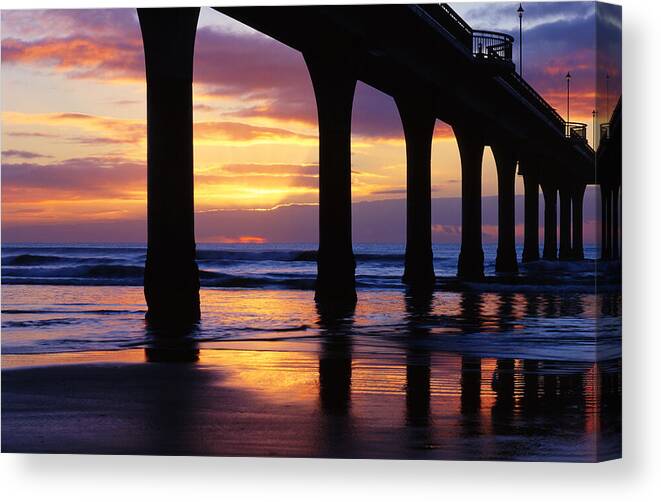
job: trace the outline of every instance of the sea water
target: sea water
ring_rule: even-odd
[[[438,289],[417,314],[401,282],[404,258],[403,245],[355,245],[358,304],[351,320],[355,347],[361,350],[383,350],[408,333],[412,322],[429,331],[428,348],[493,357],[501,356],[583,362],[620,357],[620,296],[614,281],[595,282],[595,260],[576,262],[539,262],[522,268],[521,275],[528,278],[520,284],[469,284],[450,290]],[[38,353],[120,349],[147,345],[150,339],[144,320],[146,308],[142,288],[145,245],[43,245],[5,245],[2,249],[2,348],[4,354]],[[321,328],[313,297],[316,268],[314,245],[202,245],[198,246],[197,256],[202,286],[202,320],[193,335],[202,348],[226,341],[287,340],[304,345],[317,343]],[[434,245],[434,266],[437,277],[452,277],[456,273],[457,245]],[[485,273],[494,274],[495,246],[485,246]],[[594,256],[597,250],[588,247],[587,256]]]
[[[186,333],[186,343],[200,352],[199,364],[175,367],[187,375],[170,383],[186,387],[184,396],[166,394],[165,404],[201,390],[193,384],[216,373],[224,375],[218,384],[267,404],[268,414],[255,414],[262,404],[249,410],[266,431],[276,426],[278,416],[297,424],[295,430],[282,429],[282,445],[269,435],[266,443],[236,415],[223,427],[238,428],[234,433],[215,437],[216,414],[202,442],[187,440],[170,450],[171,442],[118,444],[116,437],[106,444],[100,423],[91,424],[96,438],[90,444],[74,436],[47,435],[49,451],[320,456],[587,461],[620,456],[621,345],[619,265],[596,262],[596,248],[586,248],[587,260],[575,262],[537,262],[522,266],[516,281],[494,277],[495,246],[484,246],[487,282],[467,283],[455,281],[458,245],[434,245],[437,290],[428,295],[409,295],[401,283],[405,248],[397,245],[355,245],[358,302],[354,310],[330,321],[314,303],[315,245],[199,245],[197,258],[201,279],[201,321]],[[56,364],[96,363],[86,374],[98,380],[103,372],[112,382],[120,367],[96,364],[121,360],[148,361],[164,341],[145,322],[146,308],[142,284],[144,245],[47,245],[4,245],[2,249],[2,338],[3,368],[29,368],[3,374],[3,444],[11,451],[40,451],[44,446],[19,433],[26,420],[12,400],[26,397],[15,393],[25,379],[41,393],[49,383],[30,377]],[[173,406],[145,412],[147,417],[165,417],[157,430],[172,428]],[[201,401],[192,413],[218,406],[221,411],[238,403]],[[162,365],[124,367],[123,371],[148,371],[143,377],[165,371]],[[62,382],[56,381],[52,407],[59,410],[66,403],[60,399]],[[140,385],[124,378],[117,391],[122,400],[137,391],[122,391],[121,385]],[[66,383],[88,395],[85,379]],[[318,441],[317,432],[327,430],[329,440]],[[142,428],[144,415],[129,416]],[[350,435],[341,432],[351,422]],[[184,412],[179,402],[173,409]]]

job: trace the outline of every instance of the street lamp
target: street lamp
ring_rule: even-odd
[[[524,11],[521,2],[517,10],[518,15],[519,19],[519,72],[521,77],[523,76],[522,55],[522,19]]]
[[[593,149],[596,150],[596,128],[597,126],[596,121],[597,111],[593,109],[592,112],[593,124]]]
[[[608,73],[606,75],[606,115],[607,119],[610,115],[609,114],[609,81],[610,77]]]
[[[570,81],[572,77],[571,76],[569,72],[567,72],[566,76],[565,76],[567,84],[567,116],[566,120],[568,124],[570,120]]]

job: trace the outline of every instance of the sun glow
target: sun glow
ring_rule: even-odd
[[[18,11],[3,11],[2,70],[3,107],[2,112],[2,187],[3,225],[55,225],[61,222],[144,220],[146,212],[146,93],[144,61],[139,25],[133,9],[115,9],[101,23],[79,11],[45,11],[59,30],[35,30],[34,20]],[[257,210],[318,202],[318,131],[314,92],[301,54],[212,10],[202,9],[195,49],[193,97],[194,117],[195,205],[197,212],[232,209]],[[403,132],[394,99],[358,82],[352,116],[352,201],[357,202],[404,198],[406,190],[406,158]],[[542,56],[536,71],[531,60],[529,74],[537,73],[533,85],[561,114],[565,107],[564,80],[560,79],[567,65],[573,65],[571,119],[588,123],[588,139],[593,137],[591,111],[597,98],[594,81],[580,75],[590,73],[595,54],[592,47],[573,47],[572,60],[562,51]],[[451,127],[439,121],[435,126],[432,150],[432,197],[458,197],[461,193],[459,154]],[[485,197],[498,192],[492,155],[485,153],[483,191]],[[458,222],[435,222],[435,234],[455,234]],[[521,183],[517,183],[517,194],[522,194]]]

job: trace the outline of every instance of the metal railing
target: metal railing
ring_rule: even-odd
[[[441,3],[442,4],[422,4],[418,6],[430,16],[450,34],[469,50],[472,42],[472,29],[449,5]]]
[[[550,121],[555,124],[559,130],[564,131],[565,129],[565,121],[559,113],[531,86],[517,73],[512,72],[503,77],[515,90],[521,94],[530,102],[538,105],[539,108]]]
[[[621,97],[620,97],[610,117],[609,122],[600,124],[600,140],[610,140],[613,133],[613,130],[616,126],[617,122],[621,120]]]
[[[587,124],[583,123],[575,122],[565,122],[565,137],[572,139],[577,139],[583,141],[587,141],[587,133],[586,135],[587,128]]]
[[[456,38],[460,38],[464,43],[468,42],[472,39],[473,31],[471,27],[446,3],[440,3],[439,5],[441,9],[453,22],[453,26],[456,30],[451,30],[460,35]]]
[[[512,49],[514,38],[506,34],[492,31],[474,30],[446,3],[421,5],[422,9],[439,23],[445,29],[471,51],[476,58],[502,62],[512,63]]]
[[[513,65],[512,56],[514,37],[503,33],[489,31],[473,30],[447,3],[420,5],[431,16],[448,32],[463,44],[473,54],[476,59],[482,59],[505,63]],[[587,145],[587,125],[583,123],[571,122],[566,122],[560,114],[531,86],[518,74],[513,70],[500,75],[511,87],[544,114],[549,121],[567,138],[571,140],[577,140]],[[604,133],[602,124],[602,138]],[[610,127],[608,123],[604,125]]]
[[[473,55],[478,58],[493,59],[512,63],[512,48],[514,40],[512,36],[505,34],[496,32],[479,30],[472,30],[472,47]]]
[[[600,140],[606,140],[610,139],[611,132],[610,123],[603,123],[601,124],[600,125]]]

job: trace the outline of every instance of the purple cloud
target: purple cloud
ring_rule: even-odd
[[[10,149],[8,150],[2,150],[2,157],[12,157],[27,160],[38,158],[49,158],[53,156],[39,153],[21,150]]]

